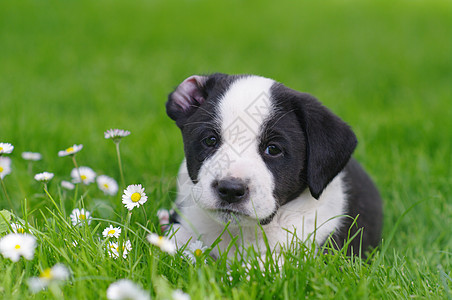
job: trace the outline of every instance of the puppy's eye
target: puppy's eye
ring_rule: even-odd
[[[281,155],[282,153],[282,151],[277,145],[271,144],[270,145],[269,144],[265,150],[265,154],[275,157]]]
[[[217,138],[214,136],[210,136],[208,137],[203,140],[203,144],[208,147],[213,147],[217,145]]]

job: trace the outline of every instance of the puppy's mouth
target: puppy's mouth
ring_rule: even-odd
[[[235,209],[227,208],[220,208],[213,211],[224,214],[233,214],[239,216],[249,217],[249,216],[241,211]]]
[[[247,214],[246,214],[242,211],[240,211],[236,209],[228,208],[218,208],[216,209],[210,209],[209,212],[210,213],[214,215],[218,216],[222,219],[234,219],[252,218]]]
[[[276,210],[273,212],[268,216],[262,219],[259,219],[254,216],[245,213],[236,209],[230,208],[219,208],[217,209],[213,209],[209,211],[224,221],[233,221],[234,223],[238,223],[242,221],[245,221],[245,223],[256,223],[257,220],[260,225],[266,225],[270,223],[273,219],[275,216],[277,212]]]

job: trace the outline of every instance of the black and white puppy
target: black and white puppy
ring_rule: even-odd
[[[266,247],[263,231],[272,250],[278,251],[292,240],[313,242],[320,246],[331,236],[339,247],[343,247],[345,240],[359,231],[358,236],[351,242],[348,250],[356,253],[379,244],[382,222],[382,204],[378,191],[366,173],[351,156],[357,144],[356,138],[350,127],[309,94],[298,92],[270,79],[251,75],[238,75],[214,74],[209,76],[192,76],[183,81],[169,96],[166,106],[169,117],[174,120],[181,130],[184,142],[185,158],[180,168],[178,180],[178,195],[173,229],[178,230],[174,236],[179,248],[191,238],[198,239],[209,245],[217,239],[229,222],[228,232],[224,234],[216,252],[225,250],[234,236],[238,236],[237,245],[240,249],[252,245],[265,253]]]

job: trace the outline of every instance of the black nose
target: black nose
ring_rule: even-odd
[[[236,178],[231,177],[224,179],[220,180],[213,183],[213,187],[216,192],[221,199],[229,203],[234,203],[238,202],[247,198],[248,194],[248,189],[247,185],[243,180]]]

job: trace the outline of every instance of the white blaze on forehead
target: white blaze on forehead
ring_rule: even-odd
[[[265,219],[274,213],[277,203],[273,195],[274,184],[273,175],[266,165],[259,152],[258,145],[259,139],[264,123],[271,115],[273,110],[270,97],[273,80],[255,76],[241,78],[234,82],[219,100],[217,113],[219,126],[221,130],[221,145],[214,154],[203,162],[198,175],[197,189],[193,189],[193,199],[199,207],[213,214],[213,218],[220,222],[235,221],[231,215],[220,212],[219,215],[214,212],[225,207],[220,200],[216,189],[212,187],[213,182],[229,177],[239,178],[246,182],[249,193],[248,199],[237,205],[236,209],[249,218],[239,221],[243,224],[249,221],[253,224],[259,219]]]
[[[230,146],[239,155],[254,145],[251,144],[256,141],[262,127],[262,123],[270,116],[272,110],[271,103],[271,88],[274,83],[274,80],[256,76],[252,76],[239,79],[232,84],[219,102],[219,114],[221,122],[222,138],[224,142]]]

